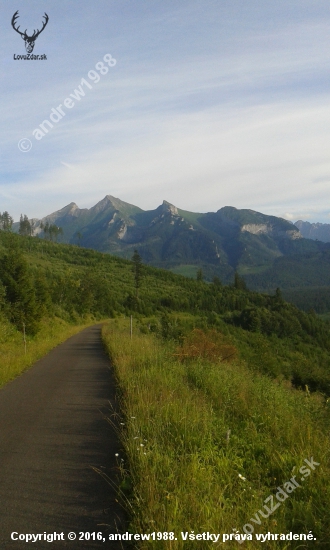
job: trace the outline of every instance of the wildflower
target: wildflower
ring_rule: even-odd
[[[119,457],[119,453],[115,453],[115,456],[118,457]]]
[[[244,481],[246,481],[246,478],[240,474],[238,474],[238,477]]]
[[[140,446],[143,447],[144,447],[144,444],[141,443]]]

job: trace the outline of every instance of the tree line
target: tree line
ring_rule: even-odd
[[[45,240],[49,239],[48,240],[57,242],[59,237],[64,234],[62,227],[57,226],[56,224],[52,224],[47,221],[46,223],[41,222],[39,226],[42,231],[43,231]],[[22,236],[34,236],[36,228],[36,223],[34,219],[29,219],[27,215],[20,214],[20,216],[18,233]],[[0,211],[0,230],[10,232],[8,231],[12,231],[12,228],[14,221],[13,217],[5,210],[2,214]]]

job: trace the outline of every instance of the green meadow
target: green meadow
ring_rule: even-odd
[[[123,453],[118,459],[122,474],[121,497],[131,516],[131,532],[143,533],[173,532],[178,540],[169,540],[142,542],[138,548],[205,548],[211,548],[213,543],[204,540],[186,542],[181,539],[181,533],[243,533],[248,532],[259,533],[313,533],[313,542],[264,542],[264,548],[293,548],[326,547],[329,537],[329,408],[330,404],[322,395],[294,389],[287,381],[272,379],[251,369],[230,337],[194,328],[180,344],[159,335],[144,334],[144,324],[139,324],[130,340],[128,319],[115,319],[103,327],[104,342],[115,367],[122,402],[121,433]],[[283,503],[276,499],[276,492],[294,477],[300,486],[289,486]],[[309,475],[302,481],[302,469],[313,456],[314,461]],[[244,542],[243,548],[257,548],[254,540]],[[238,548],[238,541],[227,541],[225,548]]]

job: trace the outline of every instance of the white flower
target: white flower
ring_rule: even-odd
[[[115,456],[118,457],[119,457],[119,453],[116,453]]]
[[[238,477],[244,481],[246,481],[246,478],[244,477],[240,474],[238,474]]]

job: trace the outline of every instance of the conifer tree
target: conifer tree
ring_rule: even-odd
[[[243,278],[236,272],[235,271],[234,282],[234,288],[242,290],[246,290],[247,289],[246,284]]]
[[[196,276],[196,280],[200,282],[204,281],[203,280],[203,272],[201,268],[197,270]]]
[[[23,236],[32,236],[32,227],[30,222],[27,216],[25,214],[23,217],[22,213],[20,217],[19,228],[19,234]]]
[[[139,254],[137,250],[135,250],[133,256],[132,255],[133,266],[133,270],[134,278],[136,293],[136,298],[138,298],[138,292],[141,284],[142,274],[142,269],[143,269],[141,256]]]
[[[14,221],[7,211],[2,212],[4,213],[0,213],[0,229],[4,231],[10,231],[12,227],[13,221]]]
[[[32,334],[37,332],[39,323],[38,314],[38,308],[32,276],[29,271],[27,262],[22,255],[19,250],[13,247],[11,251],[3,255],[0,262],[0,280],[5,290],[5,300],[8,306],[10,319],[16,326],[21,331],[24,323],[26,332]]]

